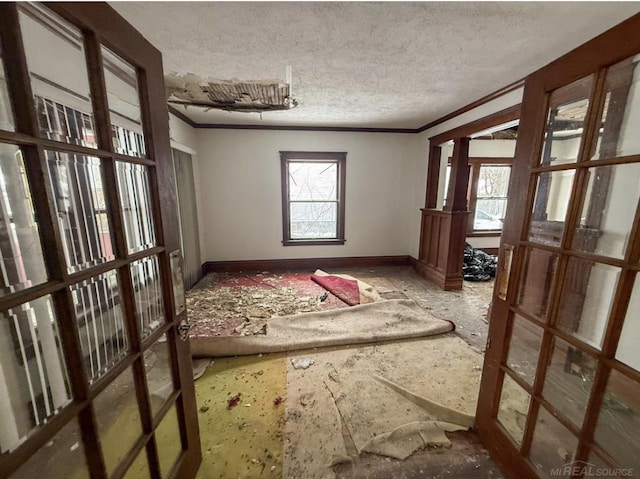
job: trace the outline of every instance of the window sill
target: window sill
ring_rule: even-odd
[[[343,245],[346,240],[344,239],[311,239],[307,240],[283,240],[283,246],[300,246],[304,245],[308,246],[329,245]]]
[[[494,231],[496,230],[491,231],[487,230],[488,231],[476,231],[468,232],[466,236],[469,237],[497,237],[501,236],[501,231]]]

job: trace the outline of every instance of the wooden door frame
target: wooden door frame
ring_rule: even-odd
[[[520,104],[519,104],[429,138],[429,152],[425,204],[425,208],[421,209],[421,223],[418,260],[414,264],[415,271],[426,279],[431,281],[444,290],[460,290],[463,286],[462,267],[464,249],[468,232],[469,212],[467,202],[467,195],[469,184],[468,150],[469,136],[475,133],[520,118]],[[449,191],[452,202],[441,210],[436,209],[440,171],[441,144],[454,140],[454,151]]]
[[[500,298],[496,287],[494,292],[489,331],[476,417],[476,426],[482,442],[509,478],[538,478],[530,462],[523,458],[496,420],[497,408],[501,393],[502,375],[501,366],[506,360],[510,306],[516,300],[517,284],[524,262],[523,247],[518,245],[527,239],[528,215],[522,213],[533,203],[534,187],[531,177],[532,168],[540,157],[549,93],[556,89],[637,54],[640,50],[640,37],[636,34],[640,27],[640,13],[623,22],[530,75],[526,77],[518,139],[512,172],[509,202],[499,253],[504,254],[506,244],[513,247],[513,263],[509,269],[498,269],[496,284],[504,283],[508,285],[506,297]],[[592,386],[594,391],[588,408],[602,401],[608,375],[599,364]],[[631,237],[636,239],[628,247],[630,256],[637,259],[640,254],[640,240],[637,231],[631,231]],[[592,415],[585,417],[584,434],[593,434],[596,424],[597,416]],[[542,364],[549,357],[551,346],[550,341],[543,342],[538,365]],[[579,201],[571,201],[567,217],[575,219],[580,207]],[[614,329],[621,326],[620,313],[607,326],[607,334],[615,334]],[[593,123],[599,113],[597,108],[590,108],[590,117],[585,121]],[[579,446],[575,460],[584,459],[585,447]],[[605,85],[603,81],[594,82],[593,88],[602,91]],[[628,301],[632,285],[628,282],[625,286]],[[619,308],[626,309],[623,297],[619,297]],[[590,148],[590,139],[585,137],[583,144]],[[541,384],[536,384],[533,390],[541,391]]]
[[[186,318],[186,312],[176,315],[171,277],[170,252],[179,249],[175,184],[172,165],[161,53],[106,3],[46,3],[43,5],[79,28],[83,34],[98,146],[96,149],[47,139],[39,134],[29,76],[15,4],[0,4],[0,26],[5,68],[17,132],[0,131],[0,141],[15,144],[23,148],[40,229],[49,282],[0,298],[2,311],[50,293],[63,324],[60,332],[71,382],[72,402],[30,436],[12,452],[0,456],[0,470],[8,474],[14,472],[73,418],[78,417],[88,464],[96,478],[107,477],[96,428],[96,420],[91,401],[126,368],[134,368],[138,405],[141,411],[142,435],[114,473],[119,476],[134,460],[140,450],[156,451],[153,431],[174,404],[184,421],[180,421],[180,441],[183,453],[172,471],[180,477],[194,477],[201,459],[198,422],[188,341],[179,341],[178,324]],[[113,231],[115,259],[81,272],[70,274],[66,271],[60,232],[54,220],[56,212],[49,200],[51,193],[47,182],[45,148],[101,158],[107,184],[116,184],[115,162],[119,159],[148,167],[157,246],[138,253],[128,254],[125,234],[122,229],[118,193],[115,188],[105,192],[109,215],[113,219]],[[124,296],[123,305],[131,343],[130,354],[90,387],[83,371],[78,334],[73,323],[75,312],[68,285],[112,270],[118,271]],[[111,138],[106,87],[101,62],[101,43],[136,67],[148,158],[135,158],[116,153]],[[158,258],[164,307],[168,321],[143,340],[134,338],[137,326],[132,281],[125,271],[134,260],[156,254]],[[160,411],[154,417],[150,410],[143,362],[144,350],[166,333],[173,358],[171,374],[176,388]],[[149,464],[152,475],[159,477],[159,464],[152,459]]]

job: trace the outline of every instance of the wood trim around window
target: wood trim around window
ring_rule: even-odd
[[[513,158],[509,158],[503,157],[499,158],[483,157],[470,157],[468,161],[471,168],[468,192],[468,209],[471,214],[469,215],[467,229],[467,236],[484,236],[488,237],[501,235],[501,230],[474,230],[476,206],[477,207],[478,194],[477,189],[481,166],[511,166],[513,162]]]
[[[297,246],[304,245],[308,246],[327,245],[343,245],[345,241],[345,207],[346,185],[345,175],[346,171],[346,152],[320,152],[298,151],[280,151],[281,165],[282,222],[283,232],[283,246]],[[337,199],[338,205],[337,231],[336,238],[296,239],[291,239],[289,216],[288,167],[289,161],[316,162],[336,162],[338,169],[338,195]]]

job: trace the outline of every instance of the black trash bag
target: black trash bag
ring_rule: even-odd
[[[464,253],[462,273],[464,280],[477,282],[480,281],[488,281],[495,276],[497,264],[497,256],[491,255],[481,250],[474,248],[466,242]]]

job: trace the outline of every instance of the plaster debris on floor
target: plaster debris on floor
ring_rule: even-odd
[[[199,478],[253,477],[276,478],[327,478],[342,477],[348,469],[362,472],[406,460],[415,455],[425,454],[423,468],[433,471],[434,458],[450,454],[449,447],[456,451],[458,458],[449,457],[448,467],[462,467],[462,459],[467,460],[451,442],[457,431],[465,431],[473,421],[481,373],[482,357],[452,333],[439,336],[377,344],[307,350],[294,353],[224,358],[216,361],[196,384],[204,458]],[[474,449],[472,458],[485,469],[495,469],[485,452],[480,454]],[[308,368],[295,368],[301,364],[310,364]]]
[[[350,311],[407,302],[424,318],[440,318],[457,322],[455,334],[449,322],[436,319],[434,324],[449,325],[433,336],[374,343],[375,337],[362,344],[347,344],[295,351],[271,352],[247,349],[244,356],[216,358],[196,385],[204,459],[198,478],[254,477],[267,478],[445,477],[454,473],[464,477],[502,477],[475,435],[465,431],[473,422],[481,374],[486,327],[485,321],[492,283],[465,283],[465,291],[450,293],[438,291],[420,279],[408,268],[388,268],[379,270],[344,271],[376,289],[380,302],[350,307],[331,293],[321,302],[325,290],[310,280],[310,274],[295,273],[225,274],[209,275],[189,297],[189,308],[196,310],[203,304],[209,310],[196,312],[201,331],[191,343],[196,349],[200,339],[213,339],[212,344],[223,344],[235,340],[252,345],[260,343],[280,327],[285,335],[288,323],[295,331],[301,318],[343,317]],[[520,428],[519,398],[514,395],[511,408],[501,418],[509,431]],[[266,334],[234,330],[241,324],[266,324]],[[292,316],[280,313],[293,310]]]
[[[187,302],[188,314],[193,326],[190,336],[193,339],[221,336],[249,336],[266,334],[268,320],[273,317],[290,316],[301,313],[342,308],[349,305],[370,303],[383,299],[372,286],[349,275],[331,275],[321,270],[317,270],[312,274],[293,273],[273,274],[267,272],[252,274],[209,274],[187,293]],[[344,285],[351,285],[354,291],[349,291]]]
[[[191,338],[237,335],[245,336],[265,333],[266,320],[275,316],[282,316],[321,310],[322,306],[318,295],[310,295],[300,294],[300,289],[289,285],[284,276],[259,274],[250,276],[210,274],[187,293],[187,306],[189,319],[194,326],[190,334]]]

